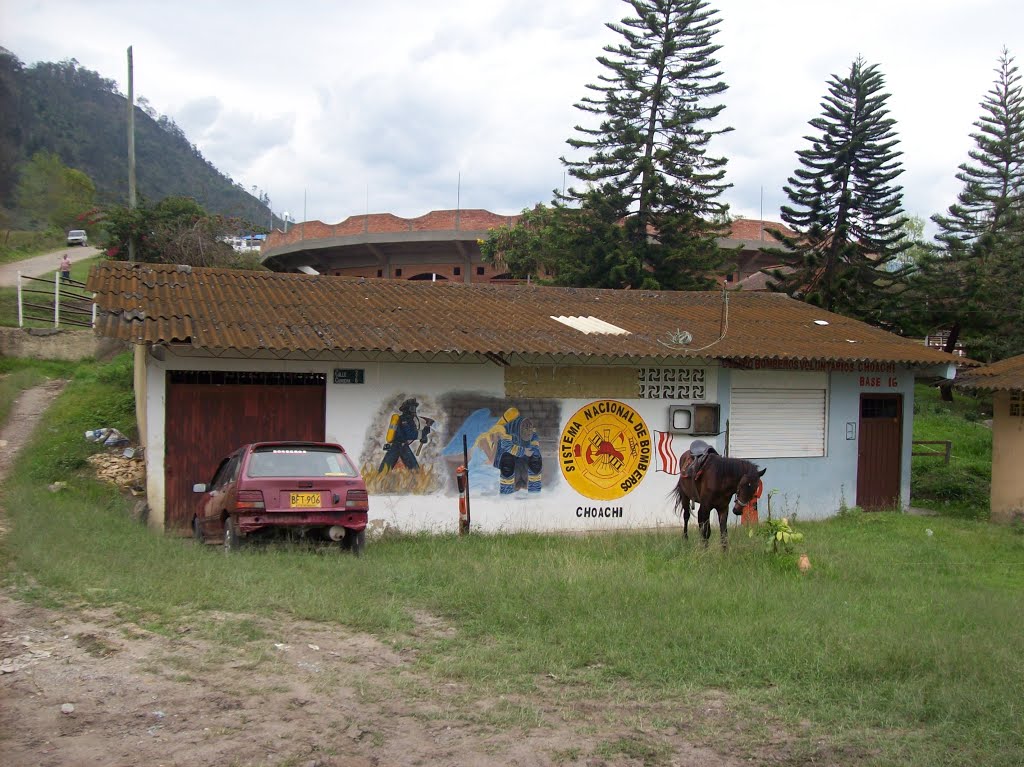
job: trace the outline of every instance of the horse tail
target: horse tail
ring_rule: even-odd
[[[677,515],[681,515],[685,511],[691,511],[693,499],[686,494],[681,485],[683,478],[681,472],[679,478],[668,495],[674,496],[674,507]],[[685,459],[691,454],[687,450],[679,459],[680,467],[684,463]]]
[[[669,494],[673,497],[675,513],[680,516],[685,512],[691,512],[693,508],[693,503],[697,500],[692,498],[682,489],[681,485],[678,481]]]

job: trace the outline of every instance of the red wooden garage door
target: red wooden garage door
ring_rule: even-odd
[[[267,440],[323,440],[325,433],[325,376],[321,374],[168,371],[165,424],[165,530],[187,533],[191,523],[194,499],[191,486],[198,482],[209,482],[221,459],[244,443]]]

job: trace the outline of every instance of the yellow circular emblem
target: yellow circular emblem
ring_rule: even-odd
[[[561,434],[560,447],[560,464],[564,477],[573,488],[586,497],[597,500],[612,500],[626,495],[642,480],[650,464],[652,451],[650,434],[644,421],[633,408],[615,400],[602,400],[591,403],[577,411],[568,421]]]

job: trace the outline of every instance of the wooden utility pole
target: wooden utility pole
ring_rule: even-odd
[[[135,143],[134,116],[133,63],[132,46],[127,48],[128,76],[128,181],[128,196],[129,210],[134,211],[136,207]],[[128,242],[129,262],[135,262],[135,243],[134,232],[130,232]]]

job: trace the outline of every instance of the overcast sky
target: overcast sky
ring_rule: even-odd
[[[211,162],[242,185],[267,191],[274,211],[333,223],[369,211],[416,217],[434,209],[483,208],[505,215],[546,200],[564,182],[560,157],[583,114],[573,107],[603,69],[595,60],[604,44],[619,39],[604,24],[622,19],[631,8],[621,0],[294,0],[288,1],[0,0],[0,42],[27,64],[73,58],[127,89],[126,47],[133,45],[136,94],[176,121]],[[712,152],[728,157],[726,199],[734,216],[776,218],[810,119],[819,116],[830,75],[845,74],[858,54],[881,69],[903,151],[904,204],[908,213],[926,218],[953,203],[960,186],[953,176],[974,143],[969,138],[1004,45],[1024,69],[1024,1],[1012,0],[718,0],[720,59],[726,83],[724,122],[735,129],[712,143]]]

